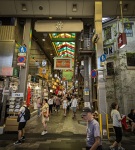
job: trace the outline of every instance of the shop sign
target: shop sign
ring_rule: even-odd
[[[70,58],[61,58],[55,57],[54,60],[54,69],[58,69],[63,70],[72,69],[72,59]]]
[[[12,97],[23,97],[25,95],[22,93],[12,93]]]
[[[9,90],[3,90],[3,95],[9,95]]]
[[[118,37],[118,48],[122,48],[127,44],[126,33],[120,33]]]
[[[89,89],[87,88],[85,89],[84,90],[84,95],[89,95]]]
[[[43,74],[47,73],[46,72],[46,68],[43,68],[42,71]]]
[[[12,76],[13,74],[13,67],[3,67],[1,68],[0,69],[0,75],[3,76]]]
[[[19,72],[17,68],[13,68],[13,76],[15,77],[19,77]]]
[[[22,53],[26,53],[27,50],[25,46],[21,46],[19,49],[19,52]]]
[[[18,56],[26,56],[26,53],[18,53]]]
[[[90,109],[90,102],[84,102],[84,107],[89,107]]]

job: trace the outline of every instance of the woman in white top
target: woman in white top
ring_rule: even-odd
[[[111,116],[113,120],[113,126],[115,131],[116,139],[114,143],[110,146],[110,150],[115,150],[115,147],[118,146],[118,150],[125,150],[122,146],[121,148],[122,133],[122,126],[121,121],[122,119],[118,110],[118,105],[115,101],[113,104],[112,102],[111,108],[112,106]]]
[[[63,105],[64,115],[66,118],[66,114],[67,106],[68,102],[66,97],[64,97],[63,100]]]
[[[78,105],[77,101],[76,96],[72,96],[71,104],[72,112],[73,110],[73,115],[72,119],[74,119],[76,116],[76,110]]]
[[[49,114],[52,114],[53,102],[53,97],[52,95],[48,101],[49,109]]]

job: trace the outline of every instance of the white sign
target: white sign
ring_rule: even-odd
[[[90,109],[90,102],[84,102],[84,107],[89,107]]]
[[[18,53],[18,56],[26,56],[26,53]]]
[[[22,93],[12,93],[12,97],[24,97],[24,94]]]
[[[47,62],[48,61],[44,60],[43,59],[42,64],[43,67],[46,66]]]
[[[25,66],[25,63],[17,63],[18,66]]]

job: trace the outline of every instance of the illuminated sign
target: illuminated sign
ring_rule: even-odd
[[[55,57],[54,60],[54,69],[58,69],[61,70],[62,69],[63,70],[72,69],[72,62],[71,58],[59,58]]]

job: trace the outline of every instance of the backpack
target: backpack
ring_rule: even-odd
[[[24,118],[27,122],[29,120],[31,116],[30,111],[28,108],[29,107],[22,106],[25,107],[24,116]]]

